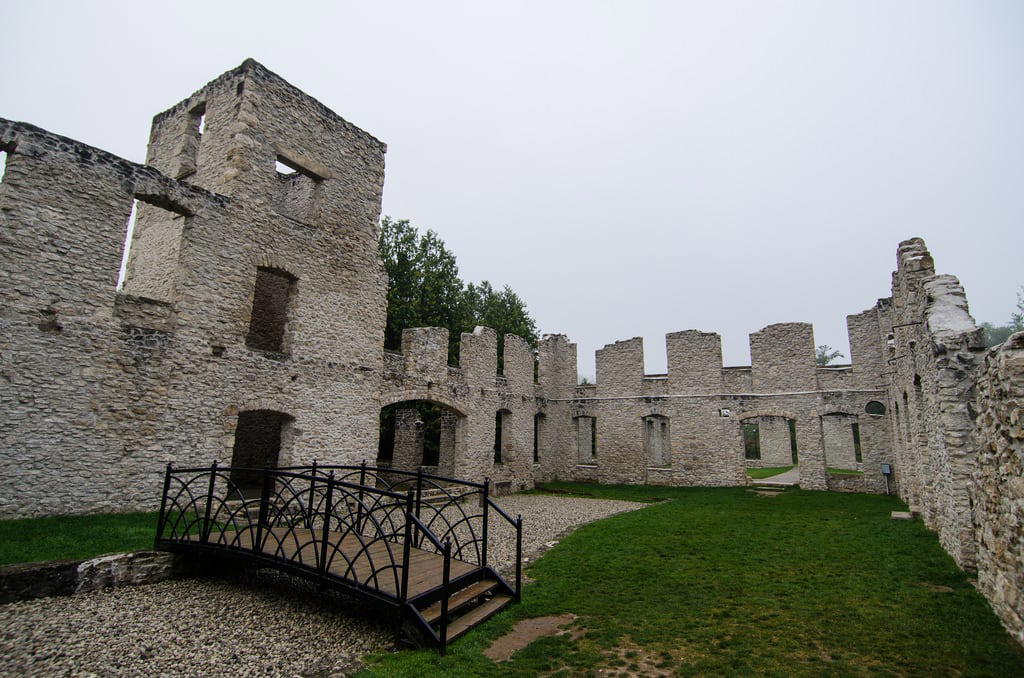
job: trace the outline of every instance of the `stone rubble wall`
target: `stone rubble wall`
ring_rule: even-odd
[[[9,155],[0,192],[0,375],[0,403],[6,415],[0,426],[0,517],[155,509],[164,465],[229,463],[239,411],[270,409],[293,417],[278,463],[355,463],[377,444],[386,280],[376,247],[385,146],[250,60],[183,102],[183,111],[205,100],[207,117],[194,172],[183,181],[174,178],[174,153],[186,152],[165,133],[173,115],[156,116],[147,167],[23,123],[0,120],[0,145]],[[260,266],[286,271],[298,280],[289,311],[285,354],[246,347],[256,270]],[[266,200],[269,187],[279,184],[274,161],[287,153],[321,176],[310,223],[291,221]],[[176,248],[164,249],[165,238],[147,239],[145,227],[135,233],[124,294],[115,291],[125,229],[133,199],[185,221]],[[173,282],[170,300],[131,293],[145,277],[146,261],[173,260]]]
[[[635,338],[607,345],[596,353],[597,384],[578,388],[568,400],[569,412],[558,411],[564,429],[560,439],[563,461],[555,478],[612,483],[722,486],[745,484],[747,466],[778,466],[792,463],[788,420],[795,422],[802,487],[825,490],[828,485],[825,456],[826,435],[834,457],[838,455],[846,465],[866,472],[860,486],[871,493],[887,491],[880,464],[892,462],[889,422],[885,416],[865,414],[866,403],[886,399],[879,365],[884,365],[885,341],[880,328],[887,318],[884,303],[855,316],[850,328],[862,356],[874,354],[867,369],[851,366],[818,368],[815,364],[812,326],[804,323],[775,324],[751,335],[751,367],[722,367],[720,335],[692,330],[667,334],[668,374],[645,376],[643,340]],[[667,467],[651,467],[645,445],[644,418],[655,416],[666,417],[670,436]],[[597,428],[597,445],[595,463],[579,463],[576,417],[593,417]],[[741,425],[746,421],[760,424],[762,460],[745,460]],[[859,422],[863,463],[846,463],[855,456],[851,424]],[[564,406],[565,394],[546,400],[547,409]],[[842,430],[837,430],[834,415],[842,415]]]
[[[977,462],[971,485],[976,530],[978,585],[1009,632],[1024,646],[1024,332],[1019,332],[986,355],[981,367],[975,393]]]
[[[894,337],[890,352],[891,376],[888,399],[896,433],[896,478],[899,494],[914,510],[919,510],[926,524],[937,532],[941,543],[962,568],[973,570],[977,565],[969,486],[977,461],[972,435],[974,426],[972,407],[978,364],[984,349],[983,333],[970,317],[964,291],[954,276],[935,274],[934,263],[922,240],[914,238],[899,244],[898,265],[893,284]]]

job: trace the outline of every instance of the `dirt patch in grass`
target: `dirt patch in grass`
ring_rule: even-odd
[[[681,658],[667,651],[657,652],[649,648],[642,647],[628,640],[615,649],[605,653],[608,658],[608,666],[597,670],[596,674],[602,676],[617,676],[621,678],[662,678],[675,675],[675,668],[679,663]]]
[[[492,643],[484,652],[487,657],[496,662],[506,661],[510,659],[514,653],[524,648],[537,639],[546,636],[569,635],[574,640],[584,633],[584,629],[570,629],[564,628],[575,620],[577,615],[569,614],[564,614],[519,620],[510,632],[496,639]]]
[[[938,585],[927,582],[919,582],[919,586],[926,589],[930,591],[941,593],[954,593],[955,589],[951,587],[943,585]]]

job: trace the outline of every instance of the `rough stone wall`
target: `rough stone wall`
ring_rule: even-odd
[[[793,323],[771,326],[751,336],[751,350],[758,362],[752,367],[722,367],[719,335],[691,330],[667,335],[668,374],[643,375],[643,341],[638,338],[609,344],[597,352],[597,384],[576,388],[568,400],[568,414],[562,414],[566,396],[544,398],[544,411],[559,413],[560,426],[568,429],[570,436],[561,438],[562,461],[555,477],[584,481],[681,485],[739,485],[747,483],[745,467],[790,465],[792,459],[788,420],[795,422],[802,486],[812,489],[827,489],[823,416],[838,413],[863,413],[868,401],[884,399],[880,374],[871,387],[857,388],[853,367],[817,368],[814,363],[812,330],[808,324]],[[873,493],[887,491],[880,464],[892,461],[887,417],[864,415],[861,433],[865,478],[860,485]],[[646,419],[663,416],[670,438],[663,452],[668,464],[651,464]],[[741,426],[744,421],[763,422],[761,436],[762,460],[745,461]],[[579,417],[592,417],[597,433],[597,455],[593,463],[583,463],[580,452]],[[874,345],[874,366],[884,361],[884,346],[880,337]],[[852,456],[852,433],[844,449]],[[545,370],[545,355],[542,348],[541,365]],[[862,342],[863,352],[869,349],[867,340]]]
[[[978,454],[977,465],[972,484],[972,493],[976,530],[978,585],[1007,629],[1020,643],[1024,645],[1024,332],[1014,335],[987,355],[981,368],[976,390],[977,428],[975,436]]]
[[[935,274],[934,263],[922,240],[915,238],[899,244],[898,265],[893,284],[893,334],[891,379],[888,388],[893,417],[900,417],[896,449],[897,482],[900,496],[921,513],[927,525],[937,531],[941,543],[962,568],[972,569],[977,565],[969,486],[976,467],[976,452],[972,438],[974,423],[971,409],[979,357],[984,351],[983,334],[970,317],[965,294],[955,277]]]
[[[0,436],[7,453],[0,463],[0,513],[3,517],[150,508],[159,500],[160,473],[165,463],[188,464],[230,459],[239,410],[272,409],[295,418],[280,462],[355,462],[376,446],[386,282],[376,249],[384,146],[250,60],[155,119],[147,167],[22,123],[0,121],[0,144],[8,153],[7,173],[0,187],[2,328],[0,399],[6,414]],[[160,303],[114,293],[125,228],[133,198],[181,217],[185,224],[174,270],[173,298]],[[289,305],[287,354],[253,350],[245,345],[256,275],[259,266],[285,270],[296,278],[296,295]],[[267,203],[268,186],[276,186],[275,158],[288,152],[322,176],[317,215],[309,225],[289,221]],[[178,121],[205,101],[207,122],[189,184],[165,175],[179,174],[184,146]],[[145,276],[147,246],[174,257],[143,229],[136,233],[126,289]]]
[[[782,323],[769,326],[750,336],[752,389],[754,393],[812,391],[817,390],[817,379],[812,325],[805,323]]]

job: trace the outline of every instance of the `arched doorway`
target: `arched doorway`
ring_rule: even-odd
[[[414,470],[422,466],[425,471],[442,475],[453,475],[456,449],[461,435],[461,422],[464,418],[455,410],[438,402],[423,400],[408,400],[394,403],[383,407],[380,414],[380,432],[377,465],[400,470]]]
[[[260,469],[277,467],[280,463],[282,448],[290,442],[291,425],[294,420],[289,414],[272,410],[250,410],[239,412],[236,424],[231,464],[231,480],[245,496],[259,496],[263,477]]]

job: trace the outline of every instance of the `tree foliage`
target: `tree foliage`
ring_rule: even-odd
[[[989,322],[983,322],[980,326],[984,331],[985,343],[987,347],[992,347],[1002,343],[1013,334],[1020,331],[1024,331],[1024,285],[1022,285],[1017,294],[1016,310],[1011,313],[1009,321],[1005,325],[997,326]]]
[[[830,364],[836,359],[844,356],[844,354],[837,350],[833,350],[831,346],[827,345],[818,345],[815,352],[816,364],[819,366],[825,366]]]
[[[449,329],[449,359],[456,358],[461,333],[472,331],[477,324],[490,327],[497,332],[499,356],[505,333],[512,333],[522,337],[535,349],[538,340],[536,324],[521,298],[508,286],[496,291],[488,281],[466,285],[459,276],[456,259],[435,231],[427,230],[422,234],[407,220],[394,220],[386,216],[382,218],[379,243],[380,252],[389,279],[387,297],[388,307],[385,334],[385,348],[396,349],[400,347],[402,330],[415,327],[443,327]]]

